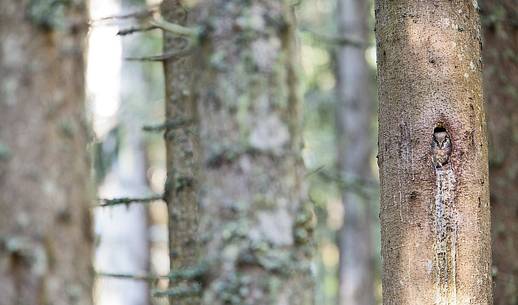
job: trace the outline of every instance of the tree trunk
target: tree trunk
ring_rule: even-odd
[[[44,1],[1,1],[0,6],[0,39],[2,50],[0,58],[0,218],[0,304],[52,304],[56,305],[91,304],[91,253],[92,239],[88,206],[91,202],[90,169],[86,147],[88,139],[84,111],[83,47],[86,30],[85,5],[82,1],[49,3]]]
[[[235,1],[218,0],[196,4],[196,19],[204,29],[197,52],[193,96],[198,106],[200,133],[202,175],[200,175],[200,235],[202,253],[210,269],[203,279],[203,304],[261,304],[268,305],[283,304],[304,305],[313,303],[313,288],[309,269],[310,265],[312,212],[303,199],[303,180],[301,150],[300,108],[301,104],[296,73],[297,58],[294,39],[295,21],[287,1]]]
[[[490,142],[490,170],[491,183],[490,187],[492,208],[493,260],[495,270],[494,305],[505,305],[518,304],[518,244],[517,240],[518,232],[518,188],[518,167],[515,159],[518,154],[518,112],[516,84],[518,84],[518,63],[516,59],[518,52],[518,29],[514,23],[518,17],[516,13],[516,2],[507,0],[481,0],[483,17],[484,41],[483,53],[485,68],[484,72],[485,94],[488,105],[488,118]]]
[[[172,125],[181,125],[180,128],[171,127],[165,131],[167,177],[164,198],[168,205],[169,219],[169,239],[170,265],[171,271],[178,271],[188,268],[193,268],[198,262],[198,243],[197,239],[198,219],[198,183],[197,174],[199,166],[198,162],[199,148],[197,132],[194,128],[194,123],[197,118],[196,109],[191,92],[191,74],[192,64],[190,56],[183,56],[179,58],[173,57],[164,61],[165,90],[165,104],[166,122]],[[185,24],[187,20],[187,11],[181,4],[179,0],[164,0],[161,6],[162,15],[168,21],[180,24]],[[180,52],[190,47],[187,39],[177,37],[170,33],[164,31],[164,54]],[[200,304],[200,299],[195,293],[181,298],[175,296],[170,298],[170,304],[175,305],[193,305]],[[171,281],[170,286],[175,287],[179,286],[177,282]],[[182,286],[188,283],[181,283]]]
[[[130,206],[118,206],[101,208],[96,211],[95,216],[96,227],[98,228],[99,244],[96,250],[96,269],[101,272],[127,274],[147,274],[149,270],[149,236],[148,232],[146,207],[139,204],[134,204]],[[99,198],[141,198],[146,196],[149,192],[145,179],[145,169],[144,149],[138,135],[140,128],[130,128],[126,130],[128,135],[125,139],[117,161],[113,165],[103,183],[99,188]],[[149,304],[149,286],[147,282],[104,277],[97,279],[96,288],[96,305],[110,305],[114,303],[133,305],[144,305]]]
[[[141,110],[149,101],[150,84],[146,79],[142,63],[122,62],[124,57],[129,57],[138,52],[138,48],[142,45],[142,36],[134,35],[125,36],[121,41],[114,35],[117,31],[117,27],[104,27],[100,26],[93,29],[98,38],[105,35],[112,45],[98,39],[93,39],[89,44],[90,52],[95,53],[100,52],[102,57],[91,57],[88,64],[98,66],[89,68],[99,74],[90,76],[98,79],[103,77],[99,73],[105,74],[113,73],[111,80],[118,85],[109,87],[104,83],[98,87],[92,86],[89,91],[96,100],[92,99],[94,103],[106,105],[108,103],[122,103],[112,117],[107,118],[97,113],[93,115],[96,121],[109,120],[118,130],[114,138],[108,139],[113,133],[108,134],[104,139],[105,142],[113,141],[119,143],[114,162],[110,164],[108,172],[98,191],[99,198],[142,198],[148,196],[150,192],[146,179],[146,158],[141,127],[143,123],[138,120],[146,115]],[[116,206],[96,209],[95,220],[99,241],[96,251],[96,270],[107,273],[136,274],[147,274],[149,270],[150,247],[146,205],[134,204],[129,206]],[[111,305],[115,303],[127,305],[149,305],[149,283],[142,281],[102,277],[97,279],[95,294],[96,305]],[[127,14],[139,10],[136,1],[124,0],[90,0],[92,19],[96,20],[108,16]],[[109,65],[104,61],[114,56]],[[102,98],[111,95],[113,100]]]
[[[482,90],[480,36],[478,10],[474,1],[426,1],[404,0],[395,5],[390,0],[378,0],[376,6],[379,97],[379,160],[381,187],[381,213],[384,304],[492,304],[491,287],[490,217],[486,126]]]
[[[369,68],[365,58],[365,47],[368,35],[368,2],[363,0],[339,0],[338,4],[337,17],[339,31],[343,38],[360,43],[361,45],[350,45],[346,44],[339,47],[337,54],[337,105],[338,161],[343,179],[350,181],[360,182],[372,179],[370,162],[372,155],[371,128],[373,116],[372,109],[372,99],[369,92]],[[356,190],[344,189],[342,193],[345,214],[344,222],[339,234],[340,252],[340,266],[339,270],[340,282],[340,305],[375,305],[375,300],[374,274],[375,275],[374,247],[371,230],[373,225],[371,219],[370,200]]]

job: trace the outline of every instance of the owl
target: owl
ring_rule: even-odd
[[[434,132],[432,146],[432,161],[435,167],[435,168],[439,168],[443,166],[448,163],[452,148],[450,137],[446,131],[437,131],[439,132]]]

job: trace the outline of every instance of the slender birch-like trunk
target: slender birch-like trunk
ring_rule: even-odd
[[[482,85],[481,34],[476,1],[467,0],[447,1],[427,1],[405,0],[400,1],[378,0],[376,4],[376,23],[379,101],[379,160],[381,187],[381,215],[383,271],[383,304],[413,304],[492,304],[491,281],[491,253],[488,169],[488,153]]]
[[[105,177],[99,187],[98,193],[100,198],[143,198],[149,195],[150,191],[146,178],[147,163],[140,118],[146,115],[138,112],[149,102],[150,83],[146,79],[144,64],[128,61],[122,59],[134,55],[142,44],[142,35],[127,35],[123,37],[114,37],[118,28],[99,25],[94,27],[90,37],[89,49],[92,54],[89,59],[90,82],[102,82],[102,78],[112,74],[110,80],[115,85],[109,86],[104,82],[100,85],[90,84],[89,92],[92,96],[92,103],[106,105],[110,103],[121,103],[111,118],[103,117],[101,113],[94,113],[94,121],[110,121],[118,131],[111,139],[112,132],[103,139],[107,143],[111,141],[119,143],[113,163],[107,165],[108,169]],[[96,248],[96,270],[103,273],[138,274],[145,274],[149,272],[150,252],[147,206],[142,204],[133,204],[96,208],[95,221],[99,242]],[[146,305],[150,303],[150,286],[148,282],[106,277],[98,277],[96,282],[95,301],[97,305],[111,305],[115,303],[130,305]],[[107,16],[128,14],[140,9],[136,1],[126,0],[90,0],[91,19],[96,20]],[[110,41],[101,41],[103,36]],[[109,59],[109,64],[104,63]]]
[[[164,197],[168,205],[169,217],[169,235],[170,267],[173,272],[195,267],[198,263],[198,210],[199,196],[198,170],[199,148],[196,124],[197,120],[196,104],[193,99],[191,74],[193,69],[190,55],[186,56],[171,56],[164,61],[166,125],[170,126],[165,129],[167,178]],[[164,0],[161,6],[161,11],[165,20],[179,24],[185,25],[188,12],[179,0]],[[164,32],[164,54],[181,53],[188,50],[191,46],[192,41],[187,38],[178,37],[171,33]],[[200,304],[200,298],[196,293],[181,297],[171,297],[169,302],[173,305],[193,305]],[[171,280],[171,287],[184,287],[189,283],[179,283]]]
[[[367,24],[369,3],[363,0],[338,0],[337,19],[339,32],[342,37],[355,43],[340,45],[336,53],[337,67],[337,110],[336,114],[338,146],[337,156],[342,178],[348,182],[352,181],[359,185],[366,181],[372,180],[371,169],[371,162],[373,146],[371,140],[373,113],[373,101],[369,91],[369,68],[365,58],[365,48],[367,44],[368,30]],[[374,279],[375,275],[374,244],[372,236],[373,223],[372,218],[371,200],[362,193],[351,188],[342,190],[342,198],[345,212],[343,225],[339,233],[340,257],[340,266],[339,270],[340,284],[339,303],[343,305],[373,305],[375,301],[375,292]]]

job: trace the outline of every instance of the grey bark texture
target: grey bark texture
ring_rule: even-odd
[[[87,151],[87,134],[84,113],[84,89],[83,48],[86,29],[86,7],[83,1],[56,3],[52,5],[44,1],[1,1],[0,7],[0,214],[0,305],[28,304],[85,305],[91,304],[91,285],[92,277],[91,258],[92,238],[88,206],[91,202],[90,169]]]
[[[491,182],[490,186],[492,210],[492,231],[493,245],[494,305],[507,305],[518,304],[518,237],[518,172],[518,166],[516,160],[518,153],[518,93],[516,89],[518,82],[518,28],[515,23],[518,19],[516,0],[485,0],[480,2],[482,12],[484,36],[484,46],[483,50],[484,64],[484,86],[488,109],[488,116],[490,151],[490,166],[489,170]]]
[[[387,0],[377,0],[376,5],[376,24],[379,108],[379,163],[381,184],[381,222],[383,269],[383,304],[492,304],[489,188],[488,177],[488,151],[482,85],[481,34],[476,1],[426,1],[404,0],[397,3]]]
[[[191,268],[195,268],[198,263],[198,207],[199,183],[198,179],[199,157],[199,144],[196,125],[197,119],[196,105],[192,93],[192,65],[191,56],[172,57],[164,61],[166,125],[172,126],[165,130],[167,179],[166,181],[164,198],[168,205],[169,219],[169,233],[170,263],[171,271],[179,271]],[[184,25],[187,20],[188,11],[179,0],[167,0],[162,3],[161,8],[162,14],[166,21]],[[168,32],[164,32],[164,54],[180,53],[190,48],[190,41],[186,38],[180,38]],[[183,297],[170,297],[170,303],[176,305],[191,305],[200,304],[200,297],[194,293]],[[171,287],[187,286],[194,283],[179,283],[171,280]]]
[[[359,43],[354,45],[343,44],[339,47],[336,54],[337,66],[337,108],[336,115],[338,147],[337,156],[342,179],[361,186],[363,182],[372,180],[371,167],[370,161],[373,156],[373,146],[371,142],[373,111],[373,100],[369,91],[369,68],[365,58],[365,48],[368,38],[368,2],[361,0],[338,0],[337,19],[339,33],[343,38]],[[374,279],[375,273],[374,244],[372,236],[373,223],[371,215],[371,200],[359,190],[349,188],[342,191],[342,198],[345,212],[343,225],[339,233],[340,259],[339,275],[340,283],[339,303],[343,305],[375,305],[375,290]]]
[[[200,226],[199,233],[204,262],[209,266],[202,280],[203,291],[202,304],[262,304],[266,305],[285,304],[313,304],[313,287],[310,266],[312,249],[311,236],[313,216],[311,208],[304,200],[303,167],[301,155],[300,99],[297,76],[297,57],[294,33],[295,21],[288,1],[236,1],[219,0],[198,3],[191,9],[195,14],[193,21],[203,28],[193,60],[195,74],[192,96],[198,108],[201,155],[200,198]]]

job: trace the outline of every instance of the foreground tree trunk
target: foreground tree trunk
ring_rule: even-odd
[[[190,56],[182,56],[180,57],[170,57],[164,61],[166,123],[172,126],[165,131],[167,176],[164,198],[168,205],[169,219],[169,235],[170,267],[172,272],[194,267],[198,262],[198,243],[197,239],[198,227],[198,181],[197,177],[199,153],[197,134],[194,123],[197,118],[196,109],[191,92],[191,73],[192,65]],[[164,0],[161,6],[162,15],[168,21],[184,25],[187,20],[187,11],[178,0]],[[189,39],[180,38],[168,32],[164,32],[164,55],[189,49]],[[200,297],[196,294],[190,294],[183,297],[172,296],[169,301],[173,305],[191,305],[200,304]],[[171,287],[178,287],[179,282],[171,281]],[[183,283],[179,284],[185,287]]]
[[[516,84],[518,84],[518,62],[515,57],[518,52],[518,28],[513,23],[516,19],[516,2],[508,0],[480,0],[483,16],[484,42],[483,54],[485,67],[484,74],[485,94],[488,105],[488,118],[490,142],[490,172],[491,182],[490,186],[492,211],[493,259],[495,269],[494,304],[501,305],[518,304],[518,244],[517,240],[518,230],[518,170],[516,163],[516,157],[518,153],[518,143],[517,139],[518,127],[518,110]]]
[[[288,1],[269,0],[265,1],[237,1],[217,0],[200,3],[195,7],[197,22],[204,28],[196,54],[197,62],[193,95],[198,105],[202,172],[200,183],[200,237],[205,260],[210,267],[203,279],[203,304],[295,304],[299,305],[312,304],[313,300],[310,266],[312,213],[303,200],[300,115],[301,100],[298,91],[296,73],[296,57],[294,38],[295,23]]]
[[[369,68],[365,58],[365,50],[368,34],[368,2],[363,0],[338,0],[337,20],[340,34],[346,39],[357,42],[357,45],[347,44],[340,46],[337,52],[337,110],[338,162],[342,177],[347,181],[360,182],[372,179],[370,161],[372,156],[371,129],[373,116],[372,107],[372,100],[369,90]],[[375,305],[375,295],[374,278],[375,274],[374,245],[371,233],[373,225],[371,219],[370,200],[360,192],[351,188],[342,190],[342,197],[345,213],[344,222],[339,234],[340,254],[340,266],[339,270],[340,282],[340,305]]]
[[[491,273],[489,193],[486,127],[482,92],[479,18],[475,1],[426,1],[404,0],[395,5],[390,0],[378,0],[376,5],[378,74],[380,107],[379,156],[381,187],[381,212],[384,304],[491,304]]]
[[[2,50],[0,57],[0,291],[0,305],[26,304],[37,305],[52,304],[56,305],[91,304],[91,250],[92,240],[88,207],[90,198],[89,177],[90,170],[86,148],[87,136],[84,114],[83,46],[86,28],[85,5],[83,1],[50,3],[43,1],[1,1],[0,6],[0,39]]]

